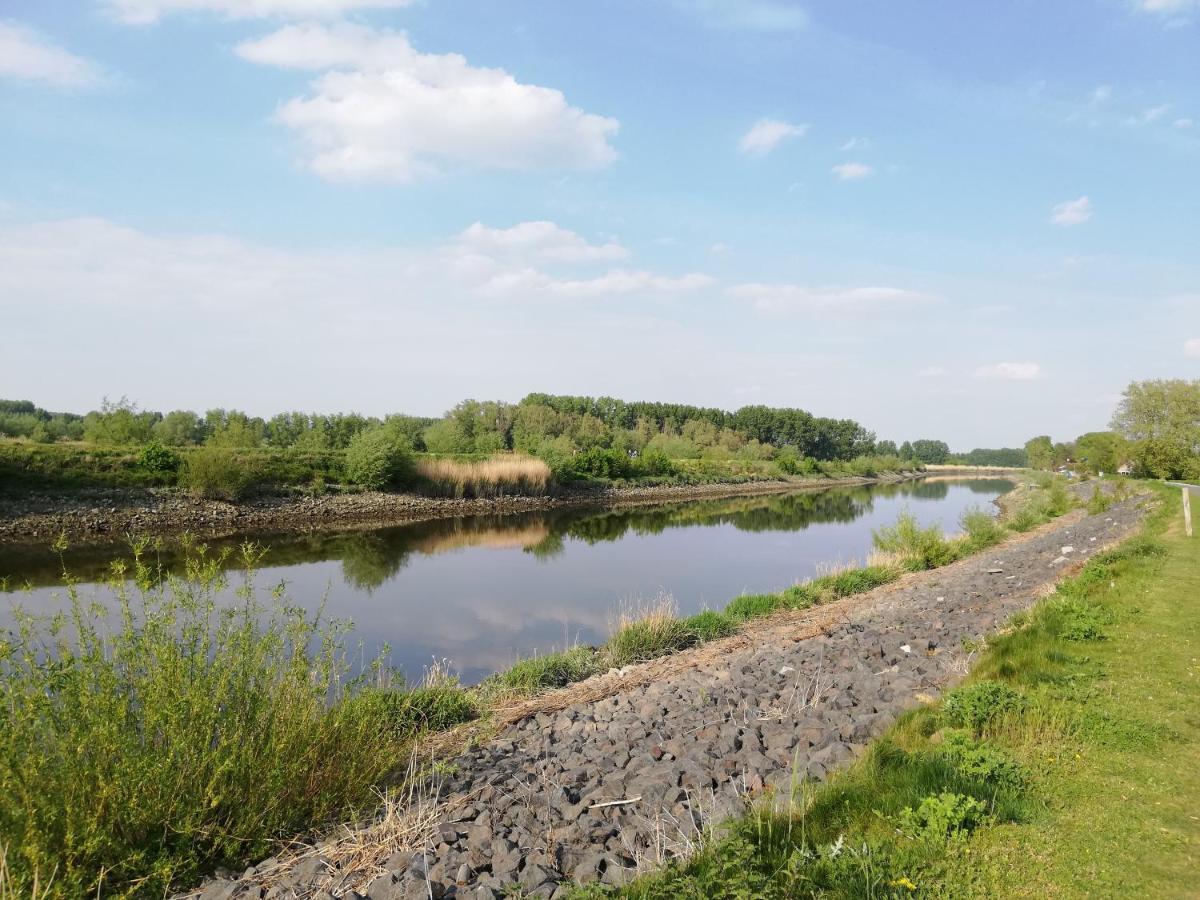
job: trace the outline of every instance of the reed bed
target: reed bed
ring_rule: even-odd
[[[416,470],[424,489],[435,496],[459,498],[490,498],[512,495],[541,495],[546,493],[551,483],[552,474],[548,465],[540,459],[523,455],[496,456],[483,462],[464,462],[448,459],[424,459],[417,462]]]

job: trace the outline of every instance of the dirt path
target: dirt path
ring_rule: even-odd
[[[240,897],[365,896],[373,900],[450,897],[495,898],[515,884],[528,896],[557,897],[570,881],[620,883],[691,847],[706,826],[741,812],[747,799],[771,787],[786,791],[797,777],[819,779],[854,758],[905,709],[928,700],[966,673],[972,659],[963,642],[988,634],[1015,612],[1028,607],[1068,571],[1128,534],[1141,518],[1135,501],[1127,501],[1096,517],[1077,512],[988,552],[829,607],[771,618],[728,640],[594,680],[509,711],[512,722],[496,738],[454,759],[437,785],[442,801],[437,819],[402,841],[370,841],[359,834],[352,854],[334,840],[288,861],[271,861],[243,880],[211,882],[202,892],[206,900]]]

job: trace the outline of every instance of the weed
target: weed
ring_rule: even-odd
[[[651,659],[691,647],[697,642],[697,635],[675,616],[676,607],[673,599],[663,595],[653,605],[622,611],[616,630],[603,649],[613,665],[620,666]]]
[[[786,606],[783,594],[747,594],[737,597],[726,606],[725,615],[732,619],[742,621],[768,615]]]
[[[900,514],[896,523],[873,531],[873,542],[876,550],[897,555],[904,560],[909,569],[920,570],[939,567],[953,561],[956,557],[955,547],[946,541],[939,526],[933,525],[923,528],[911,512],[905,511]]]
[[[945,695],[942,707],[942,718],[949,726],[967,728],[977,736],[990,723],[1001,716],[1024,709],[1026,702],[1023,696],[1007,685],[996,681],[985,680],[973,682],[954,689]]]
[[[738,624],[730,616],[711,610],[706,610],[684,619],[683,625],[695,636],[697,642],[701,643],[732,635],[738,630]]]
[[[916,808],[906,807],[897,818],[897,825],[900,832],[911,839],[936,843],[943,843],[960,838],[983,822],[986,817],[986,807],[977,799],[957,793],[944,792],[923,798]]]
[[[486,691],[494,686],[530,695],[583,680],[601,671],[602,665],[597,653],[589,647],[577,647],[565,651],[536,656],[519,661],[509,669],[493,676],[481,688]]]

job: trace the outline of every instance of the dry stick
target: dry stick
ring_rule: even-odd
[[[609,801],[599,803],[589,806],[589,810],[632,804],[641,801],[643,797],[639,796],[633,798]]]
[[[1182,496],[1185,530],[1186,536],[1190,539],[1193,535],[1192,521],[1190,503],[1190,488],[1186,485],[1182,487]]]

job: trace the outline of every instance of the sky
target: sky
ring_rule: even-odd
[[[531,390],[725,406],[768,404],[857,419],[884,439],[943,438],[955,449],[1020,444],[1036,433],[1064,439],[1105,427],[1125,385],[1138,378],[1200,378],[1200,0],[1028,0],[947,7],[907,0],[133,0],[0,0],[0,396],[78,412],[123,395],[150,409],[236,407],[262,416],[288,409],[438,415],[462,398],[518,400]]]

